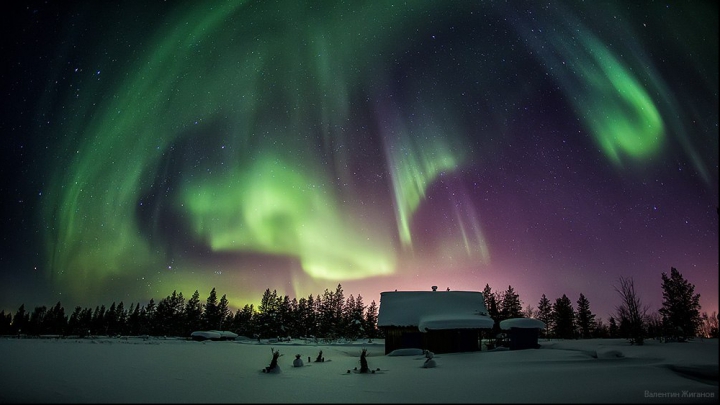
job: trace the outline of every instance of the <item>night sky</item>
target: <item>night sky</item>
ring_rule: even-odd
[[[62,302],[68,314],[76,306],[157,301],[176,290],[188,297],[197,289],[203,301],[214,286],[234,308],[259,301],[265,288],[300,299],[342,285],[346,297],[361,295],[366,305],[391,290],[450,290],[515,289],[524,305],[536,306],[543,293],[553,302],[565,293],[575,305],[581,292],[588,298],[591,310],[606,321],[620,300],[614,288],[619,277],[632,277],[640,297],[653,313],[661,306],[661,273],[676,267],[701,295],[702,312],[718,310],[718,6],[716,1],[619,2],[541,1],[286,1],[157,2],[16,2],[2,13],[2,95],[0,308],[9,311]]]

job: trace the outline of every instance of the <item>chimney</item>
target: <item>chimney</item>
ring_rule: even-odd
[[[432,286],[432,291],[437,291],[437,286]]]

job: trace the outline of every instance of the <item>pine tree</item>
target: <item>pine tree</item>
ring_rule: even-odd
[[[92,334],[105,334],[106,332],[105,321],[105,317],[106,309],[104,304],[96,307],[93,313],[91,323],[92,327],[91,328]]]
[[[549,331],[553,330],[553,325],[552,323],[553,319],[553,315],[552,306],[548,298],[543,294],[538,304],[538,312],[537,317],[540,321],[544,322],[546,326],[544,332],[546,337],[549,337]]]
[[[309,333],[308,316],[308,299],[303,297],[294,303],[293,317],[295,321],[295,325],[294,326],[296,335],[300,337],[307,337]]]
[[[278,337],[280,333],[279,313],[278,315],[279,307],[281,302],[276,290],[271,291],[266,289],[262,297],[258,310],[256,326],[256,333],[264,337]]]
[[[577,314],[576,318],[581,338],[592,338],[592,333],[596,327],[595,316],[590,310],[589,306],[589,302],[585,296],[581,292],[579,298],[577,302]]]
[[[224,293],[218,304],[218,330],[225,330],[228,323],[228,319],[231,314],[229,306],[229,301]]]
[[[140,318],[142,327],[141,332],[142,335],[148,335],[153,333],[153,325],[155,320],[156,312],[157,307],[153,298],[151,298],[147,305],[141,310],[141,314]]]
[[[104,334],[109,336],[113,336],[116,334],[115,330],[117,322],[117,311],[116,304],[117,303],[113,302],[110,307],[105,313],[104,326],[105,326],[104,330]]]
[[[377,338],[381,334],[377,327],[378,307],[374,299],[367,308],[365,313],[364,324],[364,329],[369,339]]]
[[[205,330],[221,330],[224,321],[228,314],[227,313],[228,310],[227,305],[223,309],[218,301],[216,289],[213,287],[206,301],[204,316],[204,320]]]
[[[203,325],[202,326],[203,305],[200,301],[199,291],[196,289],[190,299],[188,299],[185,305],[184,316],[185,318],[183,336],[189,336],[194,331],[202,329]]]
[[[125,310],[123,301],[120,301],[116,309],[116,333],[122,335],[127,334],[127,321],[128,315],[126,310]]]
[[[501,320],[513,318],[518,318],[522,317],[522,305],[518,294],[514,291],[513,287],[509,285],[507,290],[502,294],[502,307],[500,311],[500,316]]]
[[[12,329],[13,333],[22,334],[27,332],[27,327],[29,323],[29,314],[26,310],[24,304],[21,305],[16,312],[12,320]]]
[[[56,305],[48,310],[46,315],[45,322],[45,333],[61,335],[65,335],[67,333],[67,329],[68,321],[64,308],[58,300]]]
[[[346,299],[343,311],[343,323],[342,336],[353,340],[359,338],[363,333],[364,309],[365,311],[364,305],[362,302],[362,297],[358,295],[357,300],[352,294]]]
[[[82,312],[82,308],[80,306],[76,306],[73,312],[70,316],[68,322],[68,335],[75,335],[82,336],[83,332],[80,326],[80,320]]]
[[[615,318],[611,316],[609,319],[608,334],[610,338],[617,338],[619,335],[619,328],[618,326]]]
[[[252,336],[255,332],[255,310],[253,304],[245,304],[242,309],[238,310],[233,321],[234,327],[234,332],[239,335],[246,336]]]
[[[567,339],[575,338],[575,326],[574,311],[570,299],[565,294],[560,298],[558,298],[553,306],[555,334],[558,338]]]
[[[700,294],[694,294],[695,286],[687,281],[676,268],[671,267],[671,272],[669,278],[666,273],[662,272],[662,280],[663,300],[662,307],[659,311],[662,316],[663,326],[668,335],[678,340],[683,341],[690,337],[694,337],[701,322],[700,315],[700,303],[699,305]]]
[[[4,310],[0,310],[0,335],[9,335],[11,332],[12,315],[8,312],[7,315]]]
[[[278,313],[277,319],[279,326],[279,336],[285,337],[289,337],[291,334],[291,326],[292,322],[290,318],[292,311],[291,302],[288,295],[284,295],[280,300],[279,298]]]
[[[38,335],[43,334],[46,332],[43,330],[45,317],[48,309],[44,305],[35,307],[33,312],[30,315],[29,321],[27,329],[28,329],[27,334],[30,335]]]
[[[139,302],[133,306],[132,304],[129,312],[127,324],[128,324],[128,334],[136,336],[141,334],[141,326],[140,313],[141,309],[140,304]]]
[[[304,321],[306,325],[306,337],[314,337],[318,336],[317,324],[318,320],[317,315],[317,305],[315,297],[311,293],[307,299],[307,307],[305,313]]]
[[[501,317],[500,312],[498,306],[496,295],[492,291],[488,283],[483,291],[483,295],[488,313],[487,315],[494,320],[493,326],[490,332],[491,335],[490,338],[494,338],[500,331],[499,322],[501,321]]]

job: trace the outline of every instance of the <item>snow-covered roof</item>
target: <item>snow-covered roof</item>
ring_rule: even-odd
[[[378,321],[378,326],[417,326],[421,332],[433,329],[467,329],[492,328],[494,321],[487,314],[483,294],[475,291],[395,291],[381,293]]]
[[[512,328],[523,328],[525,329],[538,328],[542,329],[546,327],[545,323],[539,320],[530,318],[510,318],[500,322],[500,328],[503,330],[508,330]]]
[[[233,332],[229,331],[210,330],[212,331],[208,331],[212,333],[217,333],[222,338],[237,338],[238,336],[239,335]]]
[[[221,334],[215,331],[195,331],[191,333],[191,337],[209,339],[219,339],[221,338]]]

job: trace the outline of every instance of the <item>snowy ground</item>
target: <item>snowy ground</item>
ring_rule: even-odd
[[[161,403],[220,403],[641,403],[718,403],[718,340],[697,340],[686,343],[661,343],[650,340],[643,347],[631,346],[623,340],[543,341],[542,348],[533,350],[439,354],[435,356],[437,368],[421,368],[424,359],[421,355],[385,356],[382,340],[323,345],[297,341],[275,343],[246,340],[230,342],[199,342],[171,339],[20,339],[0,338],[0,403]],[[382,374],[347,374],[347,370],[358,367],[361,348],[367,348],[369,367],[388,370]],[[271,361],[271,347],[280,350],[281,374],[264,374],[259,371]],[[308,357],[315,359],[320,349],[324,351],[325,363],[307,363]],[[300,354],[306,365],[295,369],[292,364],[296,354]]]

